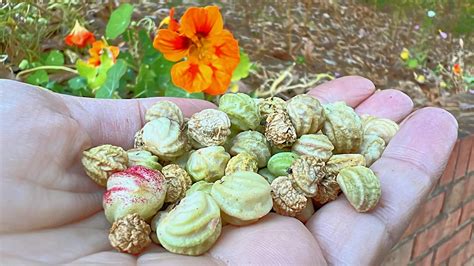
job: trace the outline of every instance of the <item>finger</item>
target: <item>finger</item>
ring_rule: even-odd
[[[55,227],[81,220],[101,210],[102,206],[101,202],[102,196],[102,191],[98,191],[91,193],[72,193],[59,190],[46,188],[30,181],[5,178],[2,180],[3,184],[0,188],[0,193],[5,200],[0,201],[0,208],[2,212],[9,215],[3,215],[0,220],[0,232],[15,232]],[[47,203],[45,204],[35,204],[37,203]],[[23,217],[23,219],[18,219],[18,217]]]
[[[398,122],[410,114],[413,108],[413,103],[411,99],[404,93],[400,91],[392,89],[388,89],[375,92],[374,94],[357,106],[356,111],[359,115],[367,114],[372,115],[377,117],[386,118]]]
[[[343,196],[321,208],[306,224],[317,240],[321,247],[326,258],[330,264],[379,264],[383,258],[400,237],[414,214],[442,172],[457,137],[457,124],[454,118],[446,111],[435,108],[424,108],[414,113],[406,119],[397,135],[393,138],[380,159],[373,164],[371,168],[380,179],[382,192],[382,196],[378,205],[374,211],[367,213],[357,213],[349,204]]]
[[[151,264],[162,263],[168,265],[184,265],[188,264],[209,265],[247,265],[251,264],[256,265],[326,265],[320,249],[313,237],[301,222],[293,218],[285,217],[274,214],[269,214],[257,223],[241,227],[228,225],[222,228],[222,232],[218,240],[208,252],[199,257],[199,260],[190,261],[190,257],[166,252],[163,248],[153,247],[146,251],[144,255],[138,260],[139,264]]]
[[[81,98],[69,96],[61,96],[65,99],[71,113],[71,117],[77,121],[82,128],[84,128],[91,138],[92,146],[104,144],[110,144],[128,148],[132,147],[134,134],[144,125],[144,115],[146,111],[150,106],[159,101],[166,100],[172,101],[178,105],[186,116],[190,116],[194,113],[204,109],[215,108],[214,104],[203,100],[172,98],[156,98],[140,99],[118,100],[104,100]]]
[[[160,246],[153,244],[145,250],[140,256],[137,261],[137,265],[188,265],[205,265],[209,266],[214,265],[225,265],[225,263],[221,261],[215,259],[208,254],[207,253],[199,256],[190,256],[177,254],[168,252]]]
[[[98,214],[76,224],[59,227],[51,229],[38,230],[21,233],[13,233],[0,235],[0,254],[8,254],[15,257],[40,263],[56,264],[69,262],[88,255],[104,251],[110,251],[113,249],[110,245],[107,237],[108,233],[107,229],[101,227],[103,212]],[[86,225],[81,223],[88,223]]]
[[[323,103],[327,103],[339,101],[343,101],[350,106],[355,107],[375,92],[375,87],[373,83],[369,80],[365,78],[357,76],[348,76],[340,78],[324,83],[309,91],[308,94],[314,96],[319,99]]]
[[[259,222],[254,224],[242,227],[228,226],[224,227],[222,234],[217,242],[209,252],[212,257],[231,265],[246,265],[250,264],[261,265],[326,265],[320,249],[314,238],[304,226],[301,222],[293,218],[285,217],[274,214],[269,214]]]

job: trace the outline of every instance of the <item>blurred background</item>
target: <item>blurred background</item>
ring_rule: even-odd
[[[459,123],[459,140],[454,150],[445,173],[399,243],[385,261],[385,265],[453,265],[474,264],[474,241],[472,236],[474,215],[474,135],[474,4],[472,0],[403,0],[397,1],[377,0],[339,1],[277,1],[230,0],[217,2],[205,1],[127,1],[134,6],[126,30],[109,42],[121,48],[119,58],[127,62],[127,69],[121,77],[119,85],[110,93],[110,98],[124,98],[166,96],[188,97],[215,100],[202,94],[189,94],[171,84],[169,74],[170,65],[151,45],[157,26],[169,13],[171,6],[176,10],[175,18],[179,18],[188,7],[214,4],[220,7],[227,28],[233,33],[241,48],[241,63],[228,90],[245,92],[257,97],[278,96],[287,99],[327,81],[345,75],[358,75],[370,78],[380,90],[391,88],[403,91],[413,99],[416,108],[427,106],[439,106],[454,114]],[[87,58],[87,51],[65,45],[64,38],[78,21],[99,39],[106,35],[105,30],[113,12],[123,1],[99,1],[92,3],[81,1],[0,1],[0,77],[19,80],[44,87],[53,91],[86,97],[96,97],[96,92],[87,86],[83,77],[78,76],[75,63],[77,58]]]

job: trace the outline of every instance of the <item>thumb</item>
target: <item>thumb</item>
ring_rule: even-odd
[[[165,100],[172,101],[180,107],[186,117],[202,110],[216,107],[213,103],[203,100],[163,97],[140,99],[127,99],[119,100],[97,99],[75,97],[73,96],[61,95],[69,109],[71,118],[75,120],[86,132],[90,136],[92,146],[104,144],[110,144],[128,148],[132,146],[135,133],[144,125],[144,118],[146,110],[152,106],[156,102]]]

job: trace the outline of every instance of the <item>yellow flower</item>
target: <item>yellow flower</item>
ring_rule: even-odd
[[[424,84],[426,80],[425,76],[421,74],[419,76],[417,73],[413,73],[416,81],[421,84]]]
[[[401,59],[405,61],[409,59],[410,57],[410,53],[408,49],[404,48],[403,48],[402,52],[400,54]]]

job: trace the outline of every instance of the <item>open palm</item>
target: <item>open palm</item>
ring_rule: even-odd
[[[203,256],[193,257],[171,254],[155,244],[139,256],[118,253],[111,248],[107,239],[109,225],[102,212],[101,196],[104,189],[97,186],[84,174],[80,162],[82,151],[93,146],[107,143],[128,148],[132,146],[134,132],[141,128],[145,110],[159,99],[129,100],[95,100],[60,95],[13,81],[0,81],[1,156],[0,225],[0,256],[5,263],[81,263],[142,264],[150,263],[185,264],[293,264],[297,265],[320,264],[378,264],[400,237],[418,207],[442,172],[457,135],[457,123],[450,114],[440,109],[426,108],[412,113],[412,101],[400,91],[388,90],[376,92],[371,81],[358,77],[346,77],[326,83],[309,92],[323,102],[344,101],[361,114],[366,113],[403,122],[399,132],[387,147],[382,157],[370,167],[381,179],[382,197],[378,207],[372,212],[362,214],[355,212],[343,196],[323,207],[304,225],[296,219],[270,214],[257,223],[246,227],[225,226],[223,232],[215,246]],[[210,102],[193,100],[171,99],[180,106],[187,116],[202,109],[214,107]]]

